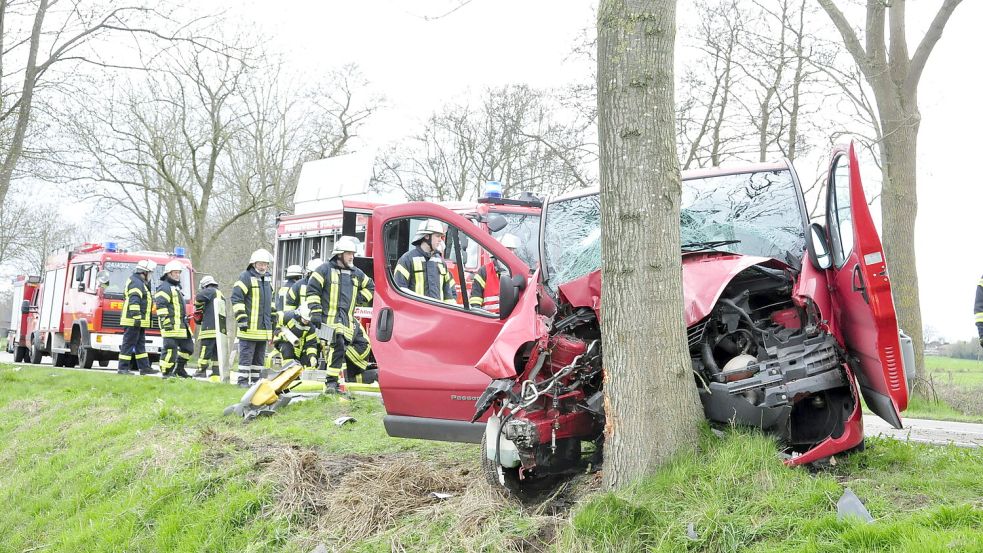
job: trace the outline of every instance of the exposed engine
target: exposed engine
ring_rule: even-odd
[[[689,348],[699,393],[707,418],[714,423],[754,426],[776,435],[792,454],[810,448],[827,437],[841,434],[845,415],[853,411],[854,403],[843,364],[843,354],[834,337],[824,331],[816,307],[808,303],[798,306],[792,299],[793,277],[789,272],[755,265],[733,277],[708,315],[688,328]],[[518,379],[494,381],[479,401],[475,420],[493,405],[495,434],[488,466],[498,470],[500,483],[556,476],[600,461],[604,427],[602,354],[600,329],[594,309],[561,306],[549,334],[519,353],[516,365],[523,368]],[[590,451],[582,451],[582,444],[595,442]],[[502,456],[508,451],[515,453],[511,461]]]

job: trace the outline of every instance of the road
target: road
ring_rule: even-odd
[[[925,419],[903,418],[904,428],[900,430],[892,428],[888,423],[873,415],[864,415],[865,432],[869,436],[881,435],[895,439],[934,444],[951,444],[962,447],[978,447],[983,446],[983,424],[931,420]],[[115,373],[117,364],[113,360],[107,368],[95,368],[91,370],[106,373]],[[0,351],[0,363],[13,363],[13,355]],[[50,358],[45,358],[42,366],[50,366]]]

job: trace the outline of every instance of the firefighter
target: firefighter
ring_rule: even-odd
[[[309,261],[306,266],[306,275],[294,282],[287,294],[284,303],[284,310],[289,311],[296,310],[304,301],[307,294],[307,288],[310,274],[314,272],[323,262],[320,258],[316,258]]]
[[[443,223],[435,219],[428,219],[418,229],[412,243],[415,247],[402,255],[395,266],[393,277],[397,286],[415,294],[432,298],[445,303],[457,304],[457,297],[454,280],[442,257],[446,236],[446,230]]]
[[[132,374],[131,367],[135,365],[141,375],[155,374],[159,372],[151,368],[149,356],[146,351],[146,330],[151,326],[152,296],[149,278],[158,265],[152,260],[142,260],[137,263],[134,272],[127,281],[124,291],[124,302],[122,310],[121,325],[125,328],[120,348],[118,374]]]
[[[272,277],[267,273],[274,259],[266,249],[259,249],[252,253],[247,268],[234,284],[231,298],[233,311],[237,319],[239,347],[239,372],[238,385],[247,386],[260,379],[267,344],[272,338],[274,325],[277,321],[275,299],[272,287]]]
[[[317,337],[315,328],[311,323],[311,308],[305,304],[294,310],[283,313],[282,318],[284,323],[280,328],[274,340],[274,345],[279,351],[283,361],[294,360],[299,361],[306,369],[316,369],[318,362],[318,356]]]
[[[212,376],[219,376],[218,354],[216,341],[217,337],[215,309],[215,302],[225,302],[224,298],[215,279],[210,276],[204,276],[200,283],[200,291],[196,294],[194,319],[200,326],[198,338],[199,345],[198,369],[193,376],[197,378],[206,378],[210,366]]]
[[[983,277],[981,277],[977,284],[974,308],[975,314],[975,320],[979,335],[979,341],[982,348],[983,346]]]
[[[348,362],[346,377],[356,381],[357,376],[367,369],[368,359],[371,349],[364,330],[354,316],[355,304],[371,305],[375,287],[371,278],[353,264],[359,243],[355,237],[343,236],[335,243],[331,258],[311,274],[308,280],[306,302],[310,307],[315,328],[326,325],[332,329],[332,338],[328,341],[325,355],[327,366],[326,391],[337,391],[339,375]]]
[[[471,295],[468,301],[472,307],[477,307],[493,313],[499,313],[499,305],[500,275],[506,272],[497,259],[493,258],[479,269],[473,276]],[[514,234],[504,234],[500,243],[515,254],[520,242]]]
[[[278,289],[276,299],[276,310],[280,317],[278,327],[284,324],[282,317],[285,310],[285,303],[287,295],[292,286],[303,277],[303,268],[299,265],[292,265],[286,268],[284,284]]]
[[[165,379],[175,375],[182,378],[192,377],[184,369],[192,355],[194,348],[189,322],[192,318],[186,311],[186,303],[181,288],[181,276],[185,266],[179,260],[172,260],[166,264],[155,295],[159,325],[163,339],[163,346],[160,364],[162,375]]]

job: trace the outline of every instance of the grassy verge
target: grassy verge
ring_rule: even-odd
[[[758,434],[730,431],[721,439],[705,431],[699,456],[685,457],[638,486],[613,494],[596,494],[593,477],[538,503],[522,505],[505,499],[485,485],[477,467],[475,446],[386,438],[378,401],[367,397],[348,402],[330,396],[291,405],[276,416],[246,424],[220,412],[239,398],[241,390],[232,386],[34,367],[17,370],[0,366],[0,501],[6,507],[0,521],[0,551],[107,551],[310,552],[319,542],[334,551],[723,551],[983,551],[983,454],[978,451],[871,440],[867,451],[840,460],[831,471],[814,475],[802,468],[788,469],[778,461],[774,443]],[[848,485],[865,501],[877,521],[871,525],[837,521],[835,503]],[[357,423],[336,428],[331,422],[342,414],[356,416]],[[697,538],[687,538],[686,524],[693,523]],[[430,492],[449,492],[450,499],[435,499]]]

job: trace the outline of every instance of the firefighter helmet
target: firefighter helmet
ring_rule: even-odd
[[[510,249],[515,249],[520,246],[519,239],[515,235],[510,233],[506,233],[501,237],[500,241],[503,246]]]
[[[264,262],[269,264],[273,264],[273,257],[271,253],[267,250],[262,248],[253,252],[251,256],[249,261],[249,265],[251,266],[258,262]]]
[[[294,312],[301,318],[310,322],[312,313],[310,307],[306,303],[302,303]]]
[[[303,276],[303,268],[299,265],[292,265],[286,268],[285,278],[299,278]]]
[[[417,229],[413,244],[416,245],[426,237],[435,233],[442,234],[446,234],[446,228],[443,222],[436,219],[428,219]]]
[[[136,272],[140,272],[149,273],[154,271],[157,267],[157,263],[151,260],[140,260],[136,265]]]
[[[332,258],[342,253],[349,252],[355,254],[358,250],[359,246],[359,242],[357,238],[349,236],[341,236],[336,243],[332,251]]]
[[[218,286],[217,282],[211,275],[207,275],[202,278],[200,284],[200,288],[203,289],[209,286]]]
[[[164,270],[164,275],[173,271],[183,271],[185,267],[180,261],[176,260],[171,260],[165,265]]]
[[[306,270],[310,273],[315,271],[324,263],[320,258],[316,258],[309,261],[306,266]]]

